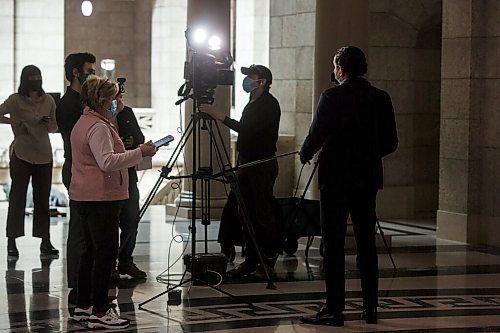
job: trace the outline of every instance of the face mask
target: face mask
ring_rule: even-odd
[[[257,88],[252,86],[253,81],[257,81],[255,80],[253,80],[248,76],[244,78],[242,86],[244,91],[248,93],[249,93],[255,89]]]
[[[111,106],[111,107],[108,112],[108,114],[109,118],[113,117],[116,113],[117,109],[117,101],[115,100],[113,100]]]
[[[338,84],[342,84],[345,80],[346,79],[342,79],[338,77],[337,76],[335,72],[335,71],[331,73],[331,82],[338,83]]]
[[[27,85],[28,89],[34,91],[38,92],[42,90],[42,80],[28,80]]]
[[[88,76],[93,74],[95,73],[89,72],[91,73],[83,72],[80,77],[79,80],[82,85],[83,85],[83,83],[87,80]]]

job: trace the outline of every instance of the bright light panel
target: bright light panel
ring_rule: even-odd
[[[198,28],[200,29],[196,29],[193,34],[193,38],[195,43],[200,44],[204,43],[206,39],[206,32],[204,29]]]
[[[215,36],[211,36],[208,41],[208,46],[210,50],[219,50],[221,47],[222,41],[220,37],[213,35]]]

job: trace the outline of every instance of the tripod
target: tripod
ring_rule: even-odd
[[[190,224],[190,231],[192,236],[191,245],[191,277],[184,280],[185,272],[182,276],[181,280],[177,285],[170,287],[165,291],[139,304],[139,308],[157,298],[181,286],[191,282],[198,282],[233,298],[239,298],[227,292],[202,280],[197,274],[197,266],[195,262],[196,246],[196,215],[197,181],[200,180],[207,184],[202,185],[202,203],[204,203],[210,191],[210,180],[215,180],[228,183],[235,194],[242,218],[242,225],[250,244],[253,248],[264,271],[266,277],[268,289],[276,289],[268,272],[258,244],[255,238],[255,232],[251,223],[243,197],[239,188],[237,178],[229,162],[229,155],[227,150],[223,143],[219,125],[215,123],[220,142],[223,148],[225,159],[216,141],[212,125],[213,119],[208,115],[201,112],[197,112],[197,107],[196,99],[193,98],[193,106],[192,117],[172,155],[167,164],[163,167],[159,177],[148,197],[139,214],[138,218],[141,219],[164,179],[174,179],[191,178],[192,201],[191,206],[192,212]],[[212,158],[212,148],[215,149],[216,157],[220,165],[224,165],[222,173],[213,174],[211,166],[207,168],[199,168],[197,164],[200,132],[202,128],[200,121],[203,123],[203,129],[208,130],[210,145],[210,161]],[[190,136],[192,137],[193,148],[192,163],[192,169],[193,173],[191,175],[171,177],[169,175],[175,162]],[[209,199],[208,204],[202,204],[202,218],[202,222],[206,227],[209,222]],[[244,302],[253,307],[252,303],[245,301]],[[207,250],[207,244],[205,239],[205,250]],[[229,163],[224,164],[225,160]],[[255,165],[257,161],[251,164]]]

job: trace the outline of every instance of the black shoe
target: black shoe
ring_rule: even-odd
[[[249,274],[253,277],[258,278],[256,279],[267,281],[268,279],[267,280],[266,270],[268,275],[272,280],[272,277],[274,273],[274,267],[272,267],[266,264],[263,267],[260,263],[257,268],[253,273]]]
[[[377,322],[377,309],[375,308],[365,308],[367,309],[363,309],[362,318],[363,319],[365,320],[367,324],[376,324]]]
[[[300,318],[301,322],[306,324],[319,325],[342,326],[344,326],[344,316],[341,312],[335,313],[331,312],[330,310],[324,307],[315,315],[311,316],[305,316]]]
[[[225,255],[229,263],[233,263],[236,255],[235,249],[234,245],[227,246],[223,246],[221,243],[221,253]]]
[[[9,236],[8,240],[8,244],[7,248],[8,252],[8,256],[14,257],[18,257],[19,256],[19,252],[16,246],[16,243],[15,238],[10,238]]]
[[[52,255],[54,256],[59,255],[59,250],[54,247],[53,246],[50,241],[51,240],[42,240],[42,242],[40,246],[40,250],[41,254],[48,255]]]
[[[147,273],[143,271],[138,268],[135,263],[131,262],[128,262],[123,264],[121,263],[118,264],[118,270],[119,274],[124,275],[128,275],[133,278],[136,279],[143,279],[147,277]]]
[[[257,269],[257,264],[254,264],[250,263],[246,260],[240,264],[237,268],[226,272],[227,276],[231,278],[240,278],[248,275],[253,272]]]
[[[113,282],[120,281],[121,277],[120,278],[120,273],[118,272],[116,268],[113,268],[112,272],[111,270],[111,278],[110,276],[111,282]]]

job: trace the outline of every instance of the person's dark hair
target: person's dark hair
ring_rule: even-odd
[[[74,53],[68,55],[65,60],[65,74],[67,81],[71,82],[73,78],[73,68],[77,68],[80,73],[83,73],[82,68],[86,62],[91,63],[96,63],[96,58],[93,54],[89,53]]]
[[[345,46],[347,47],[342,47],[335,53],[334,58],[337,65],[342,67],[348,76],[354,77],[358,77],[364,75],[367,71],[367,64],[365,55],[361,49],[357,47],[351,46]]]
[[[20,95],[28,97],[29,96],[30,86],[30,82],[29,77],[34,75],[38,75],[41,76],[41,72],[39,68],[37,66],[33,65],[27,65],[22,69],[19,88],[18,87],[18,92]],[[37,86],[36,91],[37,91],[39,96],[40,96],[46,93],[45,92],[42,88],[41,85],[41,81],[38,88]]]

